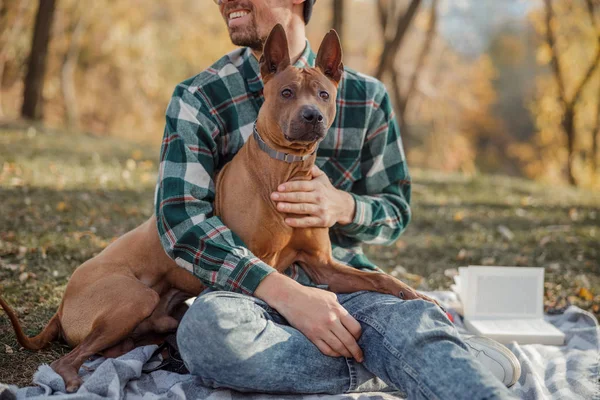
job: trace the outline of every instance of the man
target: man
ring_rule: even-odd
[[[211,289],[201,294],[185,315],[178,330],[178,345],[187,368],[207,386],[268,393],[338,393],[369,390],[398,389],[413,398],[509,398],[509,391],[469,353],[469,348],[437,305],[420,300],[408,301],[371,291],[339,295],[315,287],[297,264],[280,274],[250,253],[213,212],[215,172],[231,159],[249,136],[263,99],[258,64],[264,42],[274,24],[281,23],[286,30],[291,57],[297,67],[313,66],[315,57],[305,38],[305,25],[310,17],[314,1],[294,0],[216,0],[234,44],[245,47],[230,53],[203,72],[177,86],[167,111],[156,203],[158,227],[165,250],[181,266],[191,271]],[[347,69],[339,86],[337,119],[319,147],[312,181],[283,183],[272,196],[279,210],[298,216],[285,221],[292,227],[330,226],[335,257],[356,268],[378,270],[361,252],[360,243],[393,243],[410,220],[410,182],[398,128],[385,87],[374,79]],[[506,383],[511,384],[517,367],[501,345],[493,346],[474,340],[469,344],[496,356],[490,362],[503,364],[500,374],[510,375]]]

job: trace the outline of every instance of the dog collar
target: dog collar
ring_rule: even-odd
[[[255,123],[253,130],[253,135],[260,149],[267,153],[271,157],[275,159],[289,163],[297,162],[306,160],[314,154],[314,152],[308,155],[300,156],[295,155],[274,150],[270,147],[269,147],[267,143],[263,141],[259,134]]]

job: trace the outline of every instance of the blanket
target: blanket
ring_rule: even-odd
[[[246,394],[228,390],[217,390],[204,387],[191,375],[182,375],[161,370],[146,374],[141,371],[150,364],[160,362],[153,354],[157,346],[143,346],[115,359],[95,358],[85,363],[80,370],[84,382],[76,394],[66,395],[63,379],[47,365],[40,366],[33,378],[35,386],[20,388],[0,384],[0,399],[31,399],[51,397],[56,400],[67,399],[71,400],[112,399],[162,399],[259,400],[310,400],[326,398],[336,400],[394,400],[400,398],[398,393],[363,393],[336,395],[286,395]],[[518,382],[510,389],[517,397],[528,400],[547,399],[583,400],[600,398],[600,330],[594,315],[571,305],[564,313],[557,315],[546,315],[545,319],[567,335],[565,346],[521,345],[514,343],[508,346],[518,358],[522,367],[522,374]],[[452,292],[432,292],[427,294],[447,305],[456,300]],[[466,332],[459,316],[450,309],[459,331]],[[465,392],[465,399],[469,398]]]

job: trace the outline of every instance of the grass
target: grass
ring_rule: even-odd
[[[157,167],[158,148],[107,138],[38,131],[34,128],[0,128],[0,293],[17,311],[28,334],[36,334],[56,311],[69,276],[76,267],[99,252],[110,242],[142,222],[151,215]],[[454,268],[471,264],[522,265],[546,267],[546,304],[550,307],[572,303],[600,315],[600,196],[591,192],[560,186],[548,186],[524,180],[492,176],[469,177],[414,170],[413,220],[397,244],[389,247],[367,247],[366,253],[381,266],[422,289],[448,289]],[[39,364],[51,362],[68,351],[66,345],[54,344],[48,349],[34,353],[19,348],[7,318],[0,311],[0,382],[21,385],[30,385],[33,373]]]

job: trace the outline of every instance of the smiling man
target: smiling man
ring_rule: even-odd
[[[230,53],[198,75],[177,85],[167,111],[156,201],[158,227],[165,250],[181,267],[189,270],[210,288],[199,296],[183,318],[176,337],[187,368],[207,386],[266,393],[339,393],[372,390],[400,390],[411,398],[470,399],[510,398],[506,385],[514,383],[520,372],[517,360],[504,346],[477,338],[460,339],[453,325],[436,305],[422,300],[409,301],[371,291],[340,295],[315,287],[301,267],[293,264],[281,275],[250,252],[238,237],[214,215],[215,173],[231,160],[250,135],[259,110],[264,101],[258,61],[269,32],[279,22],[286,29],[292,63],[299,68],[314,66],[315,56],[306,39],[305,32],[315,1],[293,0],[216,0],[233,43],[242,47]],[[410,181],[400,135],[385,86],[377,80],[346,68],[339,85],[336,120],[319,146],[312,181],[283,183],[271,197],[280,210],[296,216],[285,220],[291,227],[330,227],[334,257],[355,268],[381,273],[362,253],[361,243],[393,244],[410,220]]]

